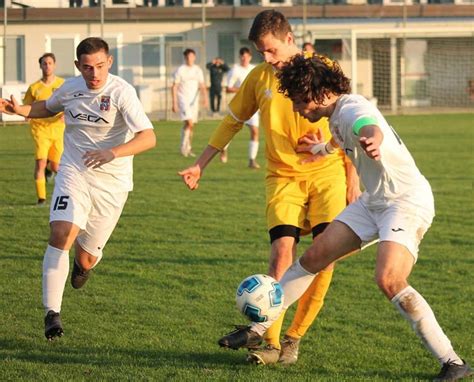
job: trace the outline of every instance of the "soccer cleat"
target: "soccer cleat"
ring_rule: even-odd
[[[50,310],[46,315],[44,320],[45,324],[45,337],[50,341],[54,340],[55,337],[61,337],[64,333],[59,313]]]
[[[46,203],[46,199],[39,198],[37,202],[37,205],[40,206],[44,206]]]
[[[285,335],[284,339],[281,342],[281,350],[280,354],[279,363],[286,365],[290,365],[297,362],[298,358],[300,339],[296,339]]]
[[[250,351],[247,357],[247,362],[258,365],[264,365],[275,364],[279,362],[280,356],[280,349],[275,348],[271,345],[266,345],[265,347],[258,349]]]
[[[73,269],[71,275],[71,284],[74,289],[78,289],[82,288],[87,281],[90,276],[91,271],[83,271],[80,267],[76,262],[74,259],[74,264]]]
[[[235,325],[236,329],[218,340],[219,346],[229,348],[235,350],[240,348],[257,349],[262,342],[262,337],[257,333],[251,330],[249,326]]]
[[[463,360],[463,365],[456,364],[451,361],[444,363],[439,374],[435,377],[433,381],[437,382],[442,381],[457,381],[463,378],[473,375],[473,371],[470,366]]]
[[[255,161],[257,160],[251,159],[250,158],[248,167],[252,169],[259,169],[260,167],[260,165]]]

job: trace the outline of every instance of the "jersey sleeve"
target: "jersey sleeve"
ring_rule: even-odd
[[[29,86],[26,93],[25,94],[23,100],[23,104],[27,105],[31,105],[35,100],[32,93],[32,88],[33,87]]]
[[[229,105],[229,111],[232,116],[239,122],[243,122],[251,118],[258,110],[258,102],[256,94],[256,86],[258,79],[258,73],[255,68],[247,76],[241,85],[238,91],[231,101]]]
[[[65,94],[64,90],[65,86],[63,85],[55,91],[53,93],[50,98],[47,99],[45,105],[48,110],[54,113],[58,113],[64,111],[64,107],[63,102]]]
[[[174,84],[179,84],[181,81],[180,67],[179,69],[178,67],[172,75],[172,80]]]
[[[232,68],[228,73],[227,77],[226,86],[229,87],[234,87],[235,81],[236,83],[235,72],[235,68]]]
[[[131,131],[135,133],[145,130],[154,128],[151,122],[144,111],[141,103],[139,100],[135,89],[127,84],[127,85],[123,92],[120,93],[119,104],[119,110],[124,120]]]
[[[243,123],[236,120],[230,115],[227,115],[222,121],[219,125],[214,131],[209,141],[209,145],[220,150],[222,150],[243,127]]]

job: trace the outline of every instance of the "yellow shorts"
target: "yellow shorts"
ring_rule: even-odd
[[[58,137],[53,137],[42,134],[32,133],[33,138],[35,146],[35,160],[43,159],[47,159],[51,161],[59,164],[60,160],[63,150],[63,140],[62,136]]]
[[[331,176],[315,177],[304,180],[300,180],[289,178],[284,178],[270,177],[266,179],[266,192],[267,206],[266,213],[268,230],[280,225],[288,225],[299,227],[302,235],[310,233],[312,228],[322,223],[330,223],[346,206],[346,190],[347,186],[345,174],[336,174]]]

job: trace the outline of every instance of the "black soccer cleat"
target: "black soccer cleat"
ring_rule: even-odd
[[[456,364],[451,361],[444,363],[439,374],[434,378],[433,382],[448,381],[457,381],[463,378],[470,376],[474,374],[469,364],[467,364],[463,359],[463,365]]]
[[[44,320],[45,324],[45,336],[49,341],[53,341],[55,337],[61,337],[64,333],[59,313],[50,310],[46,315]]]
[[[218,341],[219,346],[236,350],[240,348],[257,349],[263,341],[263,337],[257,333],[251,330],[250,326],[236,325],[236,329],[223,337]]]
[[[74,289],[78,289],[82,288],[89,278],[90,276],[91,271],[83,271],[74,259],[74,264],[73,269],[71,275],[71,284]]]

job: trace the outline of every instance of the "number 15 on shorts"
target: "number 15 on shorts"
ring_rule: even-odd
[[[64,210],[67,208],[69,196],[57,196],[55,200],[53,209],[54,211],[59,210]]]

